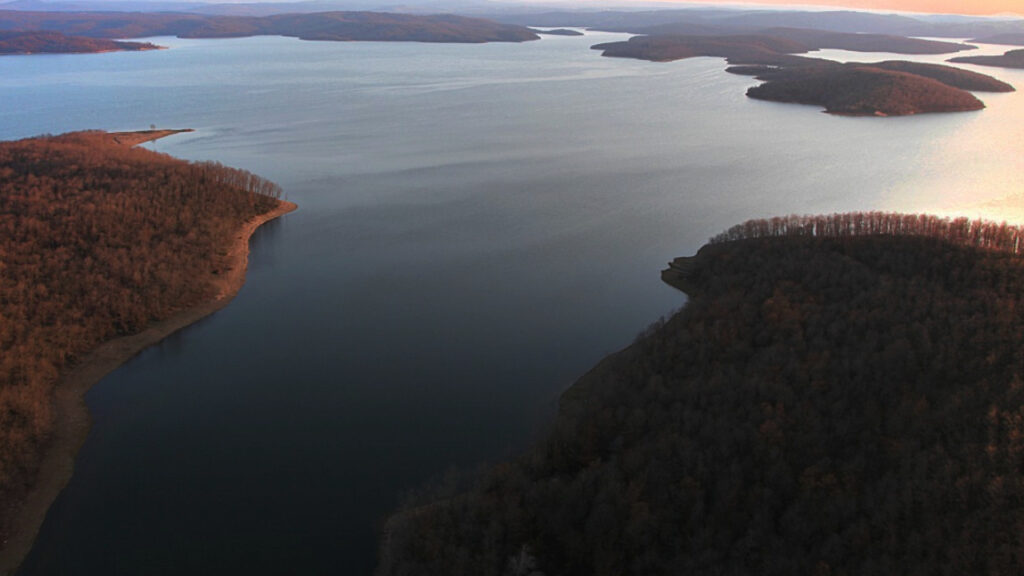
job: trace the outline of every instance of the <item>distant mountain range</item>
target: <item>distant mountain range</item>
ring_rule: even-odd
[[[738,34],[766,28],[802,28],[837,32],[882,34],[925,37],[971,38],[1001,34],[1024,34],[1024,19],[1001,19],[972,17],[946,18],[848,11],[809,11],[702,9],[686,9],[638,11],[601,11],[597,12],[559,11],[524,14],[484,14],[498,21],[535,26],[558,27],[583,27],[600,30],[645,34]]]
[[[406,2],[399,0],[391,3],[371,0],[308,0],[292,2],[256,2],[222,3],[166,0],[146,1],[113,0],[109,1],[97,0],[15,0],[0,4],[0,9],[28,11],[71,12],[99,11],[106,12],[185,12],[199,14],[249,16],[265,16],[287,13],[309,13],[339,11],[376,11],[402,13],[478,13],[488,11],[501,12],[503,4],[479,0],[433,0]]]
[[[99,11],[110,12],[183,12],[214,15],[267,16],[276,14],[342,11],[370,11],[423,14],[451,13],[478,16],[526,26],[577,27],[637,33],[652,33],[651,29],[660,27],[675,33],[696,34],[700,29],[710,34],[733,33],[768,27],[795,27],[844,32],[970,38],[1000,34],[1024,34],[1024,19],[941,15],[910,15],[842,10],[800,11],[766,8],[706,8],[696,7],[672,9],[651,8],[656,4],[635,3],[628,8],[607,8],[612,4],[589,3],[579,10],[570,2],[541,4],[501,2],[482,0],[304,0],[293,2],[251,2],[225,3],[172,0],[137,1],[121,0],[14,0],[0,4],[0,10],[63,12]]]

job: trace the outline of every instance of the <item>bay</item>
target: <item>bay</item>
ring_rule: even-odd
[[[88,129],[196,128],[149,147],[180,157],[239,166],[275,180],[301,208],[255,234],[246,286],[226,309],[140,354],[88,392],[94,424],[69,485],[52,508],[22,574],[370,574],[375,561],[375,528],[406,492],[450,469],[508,457],[541,434],[562,390],[603,356],[627,345],[644,326],[684,304],[686,297],[662,284],[657,273],[674,256],[691,254],[710,236],[744,219],[782,214],[874,210],[922,211],[1024,221],[1022,103],[1020,94],[980,95],[990,108],[978,113],[884,119],[833,117],[809,107],[752,101],[743,94],[756,80],[724,73],[721,59],[701,58],[667,64],[603,58],[588,47],[623,35],[592,33],[519,44],[318,43],[282,38],[214,40],[152,39],[168,51],[0,58],[0,138]],[[974,67],[1023,87],[1024,73]]]

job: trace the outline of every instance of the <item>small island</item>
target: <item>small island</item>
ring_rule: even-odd
[[[662,277],[691,297],[681,311],[648,327],[631,346],[604,359],[562,394],[556,420],[529,451],[478,476],[444,483],[391,517],[382,533],[378,576],[484,574],[584,574],[602,576],[661,574],[1017,574],[1024,568],[1024,546],[1018,532],[1024,477],[1021,461],[1024,395],[1024,258],[1020,253],[1024,230],[1006,224],[905,214],[863,213],[757,219],[727,230],[690,258],[676,259]]]
[[[730,65],[728,72],[754,76],[766,83],[747,90],[747,96],[756,99],[823,106],[827,113],[855,116],[896,116],[926,113],[974,111],[985,107],[970,91],[1005,92],[1015,90],[1010,85],[988,76],[948,66],[901,61],[888,61],[871,64],[850,63],[846,64],[800,55],[824,47],[852,50],[884,50],[926,54],[939,53],[974,48],[967,45],[876,35],[856,35],[796,29],[773,29],[762,34],[717,36],[684,35],[638,36],[625,41],[594,45],[593,49],[602,50],[604,56],[634,58],[662,62],[702,56],[725,58]]]
[[[984,103],[968,91],[922,75],[868,65],[847,64],[832,66],[809,66],[788,68],[768,69],[756,73],[756,77],[766,83],[748,89],[747,96],[755,99],[822,106],[827,113],[856,116],[893,116],[929,113],[970,111],[984,109]]]
[[[139,42],[118,41],[80,36],[73,36],[51,31],[30,31],[20,32],[0,31],[0,55],[56,54],[67,53],[97,53],[121,51],[141,51],[162,49],[153,43]]]
[[[978,65],[1008,68],[1024,69],[1024,49],[1010,50],[1001,56],[985,56],[959,57],[948,60],[951,62],[960,63],[965,63]]]
[[[134,146],[186,130],[153,130],[135,132],[89,131],[0,142],[0,270],[0,427],[0,573],[11,573],[27,553],[49,507],[71,475],[75,454],[85,439],[90,423],[82,395],[98,380],[143,349],[226,305],[244,282],[249,237],[258,226],[296,208],[294,204],[280,199],[281,188],[248,172],[208,162],[188,162]]]
[[[581,31],[564,28],[552,29],[541,29],[531,28],[531,31],[541,35],[568,36],[576,37],[584,35]]]

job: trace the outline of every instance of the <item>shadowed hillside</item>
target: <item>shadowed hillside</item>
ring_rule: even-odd
[[[466,489],[424,498],[391,518],[383,532],[379,576],[419,574],[541,575],[810,574],[1012,574],[1024,569],[1022,498],[1024,494],[1024,356],[1024,261],[1017,253],[1021,229],[988,223],[886,214],[757,220],[733,229],[692,257],[674,263],[692,297],[681,312],[650,327],[628,348],[605,359],[561,396],[559,413],[547,437],[520,458],[492,469]]]

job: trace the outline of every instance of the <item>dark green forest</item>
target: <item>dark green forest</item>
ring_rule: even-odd
[[[0,535],[7,526],[12,509],[34,479],[39,459],[53,426],[51,398],[59,374],[102,341],[140,331],[149,323],[216,296],[211,279],[223,271],[225,251],[245,221],[278,207],[280,190],[276,185],[246,172],[211,163],[191,163],[143,149],[117,144],[116,135],[99,132],[83,132],[0,143],[0,503]]]
[[[413,499],[383,527],[379,575],[717,575],[1017,574],[1024,570],[1024,322],[1024,260],[1018,255],[1020,228],[969,220],[873,213],[751,221],[722,234],[692,257],[672,263],[691,297],[680,312],[647,328],[630,347],[605,359],[563,394],[557,417],[545,437],[519,458]]]

